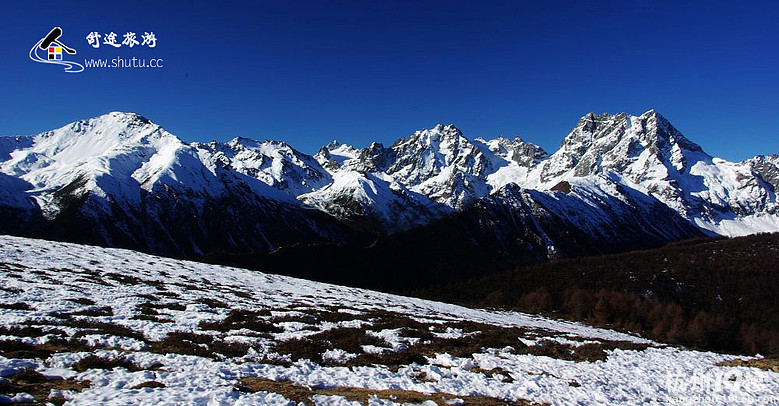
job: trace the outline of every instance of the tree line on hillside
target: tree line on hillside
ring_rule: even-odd
[[[704,238],[673,243],[657,249],[602,256],[585,257],[523,267],[507,273],[491,275],[442,287],[412,292],[429,298],[471,305],[498,307],[533,313],[540,313],[634,333],[663,342],[701,349],[752,354],[779,355],[779,233],[732,238]]]

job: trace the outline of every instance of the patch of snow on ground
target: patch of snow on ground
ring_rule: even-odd
[[[46,359],[14,359],[0,356],[0,376],[9,376],[23,369],[33,369],[48,375],[92,382],[84,391],[64,393],[72,405],[117,404],[188,404],[285,405],[293,403],[277,393],[237,391],[241,378],[254,377],[288,381],[309,388],[350,387],[405,390],[427,393],[448,393],[458,396],[480,395],[509,400],[524,399],[556,405],[647,404],[776,404],[779,400],[779,374],[765,370],[716,366],[717,362],[733,360],[736,356],[662,346],[642,338],[579,324],[513,312],[481,310],[233,268],[151,256],[128,251],[4,236],[0,237],[0,303],[26,303],[31,310],[0,309],[0,326],[58,322],[51,312],[76,312],[111,307],[114,315],[76,316],[81,319],[121,326],[143,334],[139,338],[119,337],[91,331],[77,339],[107,348],[55,353]],[[605,340],[647,344],[647,350],[610,350],[606,359],[592,362],[573,361],[500,349],[485,349],[462,358],[439,352],[422,364],[400,365],[397,369],[378,364],[351,366],[324,365],[275,353],[272,343],[347,327],[372,330],[363,313],[380,311],[408,315],[408,319],[430,324],[435,339],[457,339],[468,335],[461,328],[445,327],[445,323],[461,321],[527,329],[538,334],[525,337],[527,345],[545,339],[572,346]],[[159,341],[175,330],[252,344],[245,356],[207,358],[202,356],[152,352],[143,345]],[[259,333],[250,329],[223,332],[203,329],[200,322],[223,322],[232,308],[255,312],[259,322],[268,322],[273,316],[312,316],[311,324],[289,320],[276,332]],[[373,331],[392,347],[362,346],[365,352],[399,351],[415,343],[400,327]],[[124,359],[143,368],[132,373],[125,368],[74,370],[74,365],[89,355]],[[340,348],[326,348],[323,359],[347,362],[357,356]],[[343,397],[316,395],[314,404],[354,404]],[[342,317],[333,321],[314,320],[324,308]],[[81,330],[77,326],[54,326],[71,338]],[[130,389],[149,380],[166,385],[161,388]],[[145,314],[139,311],[144,303],[154,303],[156,314]],[[18,337],[19,341],[41,344],[50,338]],[[483,373],[498,368],[503,372],[500,376]],[[393,404],[387,400],[375,399],[371,404]],[[423,371],[427,379],[417,379]]]

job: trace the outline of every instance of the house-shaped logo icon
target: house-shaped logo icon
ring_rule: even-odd
[[[78,52],[59,41],[63,33],[61,27],[54,27],[46,36],[42,38],[30,49],[29,56],[31,60],[41,63],[54,64],[66,66],[65,71],[71,73],[83,72],[84,66],[74,61],[65,60],[63,52],[74,55]],[[47,57],[37,54],[41,50],[47,52]]]
[[[58,46],[49,46],[48,49],[48,59],[51,60],[62,60],[62,47]]]

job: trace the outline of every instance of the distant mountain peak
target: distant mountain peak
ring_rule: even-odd
[[[227,145],[235,147],[240,146],[252,145],[256,145],[258,143],[255,140],[241,136],[237,136],[227,142]]]
[[[586,195],[590,192],[623,198],[619,188],[634,190],[650,200],[656,199],[700,227],[735,234],[754,229],[779,230],[775,192],[779,187],[779,163],[775,156],[734,163],[712,158],[686,138],[653,108],[638,116],[626,114],[585,113],[553,155],[519,137],[468,138],[454,124],[440,124],[411,133],[388,146],[375,142],[361,150],[333,139],[312,156],[299,152],[285,142],[237,137],[227,142],[185,143],[140,114],[116,111],[29,137],[0,137],[0,169],[10,197],[1,199],[16,208],[33,201],[50,214],[66,207],[62,195],[74,202],[90,192],[89,210],[101,212],[112,204],[119,204],[126,212],[142,210],[151,196],[187,203],[193,210],[227,196],[248,204],[244,199],[298,205],[300,200],[333,216],[355,220],[371,210],[388,223],[380,227],[387,230],[422,224],[445,212],[462,210],[513,183],[542,197],[550,190],[573,191],[572,195]],[[729,216],[755,215],[754,222],[719,226]],[[555,200],[568,195],[556,193]]]
[[[464,137],[462,131],[453,124],[438,124],[430,131],[435,134],[435,133],[440,134],[441,138],[445,139],[449,138],[449,139],[461,137]]]
[[[437,124],[434,128],[436,131],[444,133],[453,133],[462,134],[461,130],[460,130],[453,124]]]
[[[338,140],[334,139],[322,147],[328,150],[336,149],[342,145]]]
[[[112,111],[96,118],[101,118],[108,117],[118,119],[132,120],[136,120],[141,121],[147,123],[151,123],[151,120],[142,115],[138,113],[132,112]]]
[[[573,149],[582,153],[592,145],[599,144],[602,148],[604,143],[613,146],[626,137],[636,137],[643,148],[651,148],[659,151],[672,148],[675,144],[684,149],[696,152],[703,152],[702,148],[682,135],[668,120],[654,109],[651,109],[639,116],[633,116],[623,112],[616,114],[603,113],[597,114],[590,112],[581,117],[577,125],[561,143],[561,149]]]
[[[264,146],[275,147],[280,149],[295,150],[290,145],[283,141],[275,140],[268,140],[268,139],[260,141],[254,139],[238,136],[229,141],[227,145],[235,148],[240,146],[241,147],[253,149],[256,148],[260,148]]]
[[[666,141],[669,146],[676,144],[680,147],[689,151],[696,152],[705,153],[701,147],[688,139],[678,130],[672,125],[668,119],[653,109],[651,109],[637,118],[650,128],[647,129],[650,131],[654,130],[657,137],[662,137],[664,141]],[[654,128],[650,127],[654,124]]]
[[[325,168],[332,171],[338,170],[345,162],[357,158],[361,151],[350,145],[343,144],[335,139],[322,147],[320,149],[313,157]]]
[[[130,128],[146,126],[153,126],[157,128],[161,128],[160,126],[141,114],[130,112],[113,111],[96,117],[75,122],[71,124],[72,126],[89,125],[95,125],[99,124],[106,125],[114,125],[118,127],[123,127]]]

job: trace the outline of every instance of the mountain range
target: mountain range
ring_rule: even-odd
[[[318,246],[370,247],[378,243],[397,248],[414,245],[473,246],[520,261],[543,261],[554,258],[658,246],[671,241],[707,235],[740,235],[779,230],[776,191],[779,186],[779,155],[758,156],[741,162],[730,162],[710,155],[679,132],[654,109],[639,116],[587,113],[563,140],[558,150],[552,154],[519,138],[469,139],[452,124],[417,131],[387,147],[377,142],[362,149],[332,141],[311,157],[280,141],[236,138],[228,142],[187,143],[139,114],[114,112],[31,136],[0,137],[0,233],[135,249],[151,253],[182,257],[199,257],[215,253],[258,254]]]

